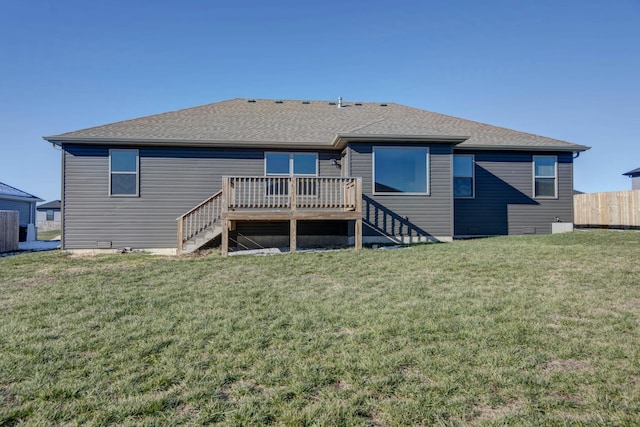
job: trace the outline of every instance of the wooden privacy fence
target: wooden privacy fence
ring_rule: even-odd
[[[0,210],[0,253],[9,252],[18,250],[19,234],[19,215],[18,211],[6,211]]]
[[[592,193],[574,195],[574,224],[577,226],[586,226],[620,228],[640,227],[640,190]]]

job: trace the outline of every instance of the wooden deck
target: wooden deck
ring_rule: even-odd
[[[222,190],[178,218],[178,254],[198,247],[220,235],[222,242],[222,255],[227,256],[229,248],[229,231],[235,228],[236,221],[290,221],[290,251],[295,252],[297,244],[297,220],[355,220],[355,249],[362,249],[362,184],[360,178],[290,177],[261,176],[263,177],[222,177]]]

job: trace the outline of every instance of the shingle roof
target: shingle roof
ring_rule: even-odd
[[[197,146],[226,144],[298,146],[302,147],[335,146],[340,139],[377,138],[428,138],[435,139],[448,137],[462,142],[459,148],[522,149],[555,149],[571,151],[581,151],[589,148],[581,145],[427,111],[393,103],[355,102],[343,102],[343,109],[329,101],[316,101],[249,99],[238,98],[220,102],[139,118],[46,137],[43,138],[54,143],[73,142],[91,143],[106,142],[124,143],[128,142],[174,144],[187,144]]]
[[[58,209],[61,209],[61,201],[59,200],[56,200],[42,204],[37,207],[37,210]]]
[[[640,176],[640,167],[625,173],[622,175],[631,176]]]
[[[13,198],[31,199],[34,201],[42,201],[42,199],[30,194],[16,188],[0,182],[0,197],[5,196]]]

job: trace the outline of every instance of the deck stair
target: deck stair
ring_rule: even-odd
[[[176,219],[178,222],[178,244],[177,253],[181,254],[193,252],[208,243],[222,234],[222,191],[219,192],[206,199],[198,205]]]

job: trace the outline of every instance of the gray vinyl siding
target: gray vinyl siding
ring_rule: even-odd
[[[557,216],[563,222],[573,222],[573,159],[571,153],[537,153],[470,151],[464,150],[460,154],[475,154],[475,199],[455,199],[455,236],[473,235],[542,234],[551,232],[551,224]],[[533,155],[557,155],[557,199],[534,198],[533,189]]]
[[[363,197],[363,236],[391,235],[396,236],[452,237],[453,233],[452,161],[453,147],[448,144],[407,144],[407,147],[429,147],[429,195],[373,195],[373,173],[372,154],[374,145],[387,146],[391,144],[351,143],[349,147],[349,155],[350,176],[362,177]],[[393,143],[394,148],[403,145],[399,143]]]
[[[264,176],[264,150],[252,149],[180,148],[139,147],[140,164],[139,197],[109,197],[109,150],[110,146],[65,145],[63,161],[64,181],[64,207],[63,212],[65,249],[84,249],[110,246],[114,248],[126,247],[137,248],[176,248],[176,218],[221,189],[222,176]],[[319,175],[324,176],[341,176],[340,167],[331,164],[330,158],[340,158],[340,152],[319,152]]]
[[[12,200],[8,200],[0,199],[0,210],[4,210],[19,211],[19,226],[25,226],[31,223],[35,223],[35,203],[25,202],[27,201]]]

